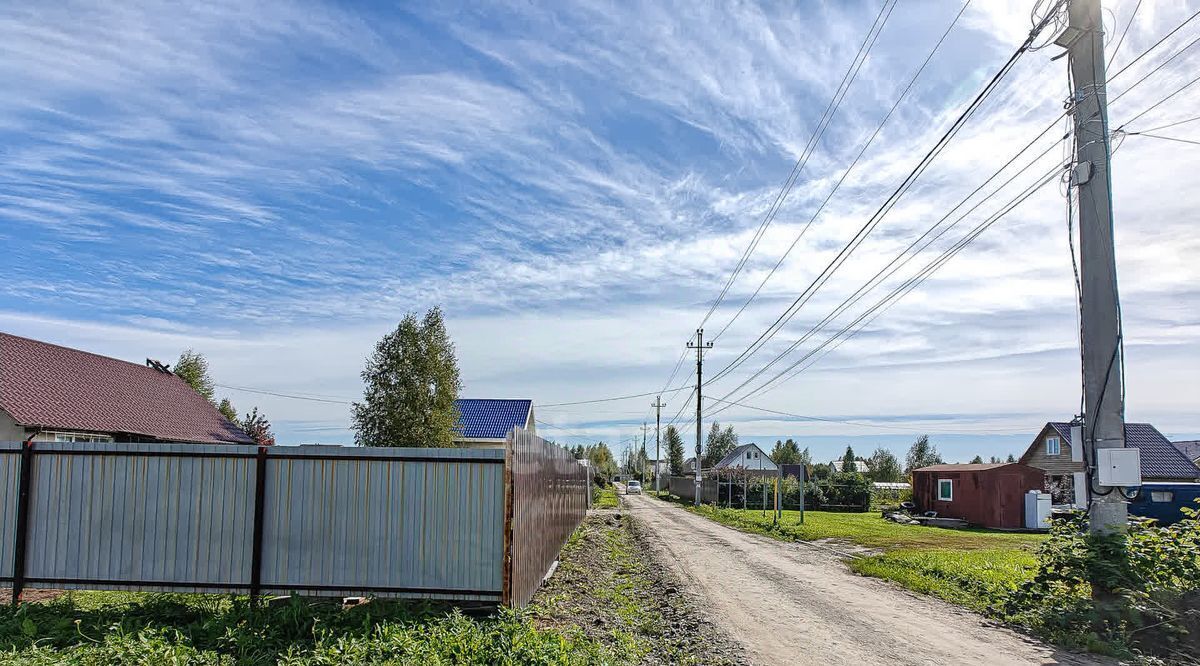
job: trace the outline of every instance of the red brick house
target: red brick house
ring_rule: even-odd
[[[148,442],[155,441],[202,443],[253,444],[252,439],[181,379],[157,364],[142,365],[0,332],[0,441],[17,441],[32,437],[37,441]]]

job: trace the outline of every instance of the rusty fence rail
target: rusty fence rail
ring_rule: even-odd
[[[505,603],[519,608],[527,605],[549,570],[566,541],[582,521],[590,504],[591,493],[589,471],[564,449],[522,429],[514,429],[507,438],[507,484],[509,488],[506,498],[507,525],[505,543]]]
[[[14,603],[24,588],[143,590],[147,591],[361,595],[526,605],[572,531],[582,520],[590,501],[587,470],[563,449],[522,430],[513,430],[504,449],[360,448],[322,446],[262,447],[229,445],[22,442],[0,443],[0,581],[12,584]]]

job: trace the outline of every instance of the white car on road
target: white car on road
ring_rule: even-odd
[[[632,480],[626,483],[626,494],[642,494],[642,488],[640,482],[635,480]]]

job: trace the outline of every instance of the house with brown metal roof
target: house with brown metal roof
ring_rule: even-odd
[[[168,441],[172,442],[250,444],[254,441],[166,366],[149,360],[143,365],[0,332],[0,441],[24,440],[30,437],[37,441],[128,442]]]

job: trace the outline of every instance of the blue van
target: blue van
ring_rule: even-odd
[[[1158,525],[1170,525],[1182,520],[1184,516],[1180,509],[1184,506],[1200,510],[1200,504],[1195,503],[1200,496],[1200,483],[1151,482],[1143,484],[1136,498],[1131,500],[1128,509],[1130,515],[1156,519]]]

